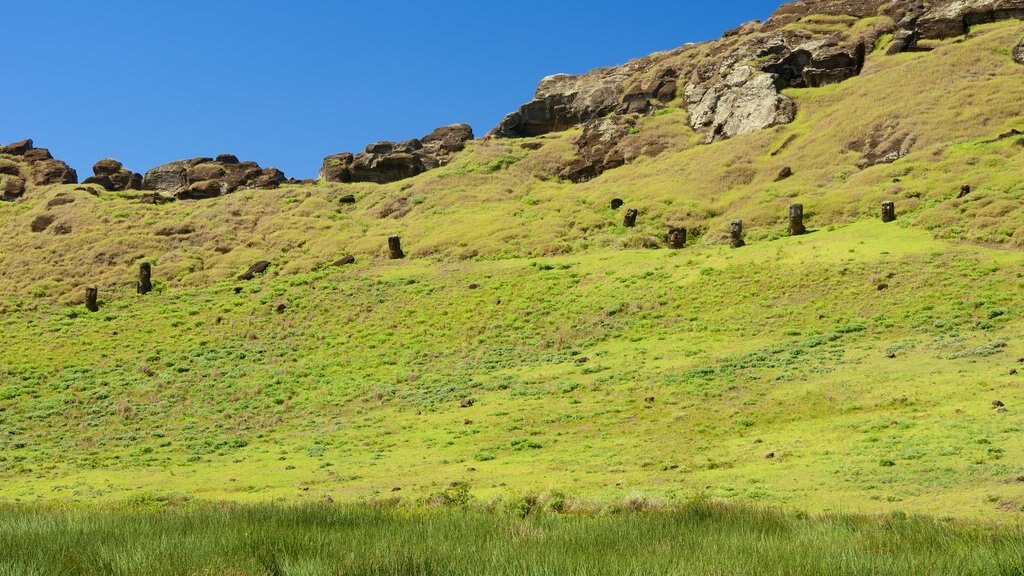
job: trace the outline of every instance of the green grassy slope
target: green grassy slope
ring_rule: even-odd
[[[384,497],[397,487],[404,497],[425,497],[455,481],[470,481],[480,496],[550,489],[613,499],[634,492],[681,499],[702,495],[827,510],[873,511],[894,508],[975,516],[1020,511],[1024,460],[1021,379],[1008,373],[1023,356],[1020,290],[1024,259],[1019,253],[944,244],[906,226],[863,223],[733,250],[717,247],[680,251],[625,251],[579,256],[439,266],[417,261],[258,279],[236,296],[233,283],[114,299],[97,315],[74,309],[7,313],[2,324],[8,363],[2,397],[4,497],[19,499],[125,499],[141,494],[180,494],[246,500]],[[1010,407],[1004,414],[992,409],[995,398]]]
[[[152,259],[171,286],[199,286],[236,274],[258,259],[274,260],[282,273],[308,272],[349,252],[363,259],[383,257],[386,236],[400,233],[410,256],[444,262],[550,255],[644,246],[651,238],[662,239],[669,225],[684,225],[702,234],[700,244],[718,244],[733,218],[744,218],[753,241],[776,237],[784,232],[787,206],[796,200],[805,203],[811,227],[847,223],[877,214],[881,200],[895,199],[899,210],[936,237],[1017,247],[1024,241],[1022,202],[1024,150],[1019,138],[983,143],[1012,128],[1024,128],[1024,68],[1012,61],[1008,51],[1024,34],[1024,24],[1013,21],[975,28],[968,40],[936,43],[934,51],[883,56],[884,45],[869,57],[864,75],[830,87],[787,91],[800,105],[796,123],[709,146],[700,146],[679,107],[642,121],[639,133],[627,136],[638,151],[666,145],[668,150],[654,158],[645,157],[583,185],[570,184],[553,176],[572,154],[573,131],[535,139],[545,145],[538,151],[524,150],[522,140],[476,141],[448,166],[396,184],[289,186],[277,191],[252,191],[206,201],[157,207],[140,205],[111,193],[95,198],[64,186],[33,194],[24,203],[0,206],[0,226],[8,231],[0,241],[0,294],[80,303],[84,283],[96,283],[105,291],[131,287],[130,270],[138,260]],[[917,139],[911,154],[898,162],[859,170],[861,154],[848,148],[873,135],[893,141],[910,135]],[[29,233],[31,219],[48,211],[74,230],[66,236]],[[605,209],[613,196],[642,211],[637,230],[619,229],[620,217]],[[47,208],[49,200],[61,193],[74,195],[75,203]],[[975,193],[965,201],[954,199],[963,183],[972,183]],[[338,207],[337,198],[354,193],[360,201],[355,207]],[[784,182],[773,182],[784,165],[796,174]],[[191,225],[193,233],[175,234]]]
[[[637,145],[664,142],[672,149],[576,186],[550,178],[571,148],[572,132],[546,137],[540,151],[523,150],[521,141],[477,141],[449,166],[400,184],[291,187],[155,208],[112,193],[96,197],[58,186],[1,209],[0,268],[0,499],[109,501],[171,494],[250,501],[429,497],[455,481],[468,481],[479,498],[558,490],[611,501],[632,493],[683,499],[705,496],[810,509],[867,512],[897,509],[967,517],[1018,519],[1024,506],[1023,377],[1009,374],[1024,356],[1021,240],[1024,148],[1015,140],[983,141],[1023,123],[1024,71],[1002,50],[1020,38],[1024,25],[1014,22],[980,27],[963,43],[938,43],[933,52],[871,58],[863,76],[836,86],[791,92],[801,111],[795,124],[709,146],[697,146],[680,110],[644,120]],[[913,154],[895,163],[861,170],[846,144],[878,129],[917,136]],[[687,225],[701,234],[685,251],[636,250],[671,224]],[[784,239],[786,207],[796,200],[807,205],[809,236]],[[70,235],[30,234],[27,223],[47,210],[73,227]],[[154,261],[157,291],[143,298],[133,294],[134,264]],[[720,243],[729,219],[747,220],[750,246],[734,252]],[[617,195],[642,211],[640,227],[628,231],[606,203]],[[249,264],[265,257],[276,264],[267,275],[247,284],[232,278]],[[86,284],[100,285],[103,310],[92,315],[76,304]],[[384,239],[401,233],[411,259],[385,262]],[[896,199],[901,218],[895,225],[876,222],[883,199]],[[356,267],[322,267],[347,252],[357,255]],[[338,209],[336,198],[355,192],[358,206]],[[58,194],[75,194],[75,203],[46,208]],[[792,166],[794,178],[772,183],[781,166]],[[954,199],[962,182],[976,189],[967,199]]]

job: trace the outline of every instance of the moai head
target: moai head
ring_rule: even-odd
[[[611,201],[610,206],[612,210],[617,210],[621,208],[624,204],[624,203],[623,199],[616,198]]]
[[[892,201],[885,201],[882,205],[882,222],[887,223],[892,222],[896,220],[895,203]]]
[[[739,219],[732,221],[730,228],[731,247],[738,248],[745,245],[743,238],[743,222]]]
[[[624,227],[635,227],[637,216],[638,218],[638,210],[634,209],[629,209],[626,213],[624,219]]]
[[[396,236],[393,236],[388,239],[389,254],[391,259],[401,259],[405,257],[403,250],[402,252],[400,237]]]
[[[672,228],[668,231],[667,241],[669,248],[676,249],[684,248],[687,240],[687,230],[684,228]]]
[[[151,263],[145,262],[140,264],[139,269],[139,278],[137,288],[138,294],[148,294],[152,289],[152,267]]]
[[[801,235],[807,232],[803,222],[803,216],[804,208],[802,204],[792,204],[789,209],[789,232],[791,236]]]
[[[94,287],[88,287],[86,290],[86,306],[89,311],[94,312],[99,312],[98,301],[98,288]]]

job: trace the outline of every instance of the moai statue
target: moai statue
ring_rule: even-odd
[[[730,243],[733,248],[739,248],[745,246],[745,242],[743,239],[743,224],[742,220],[735,220],[731,222],[730,235],[731,238]]]
[[[401,259],[405,258],[405,254],[401,248],[401,244],[400,237],[396,236],[393,236],[388,238],[388,246],[390,255],[390,259]]]
[[[621,208],[624,204],[624,203],[623,199],[616,198],[611,201],[610,206],[612,210],[617,210]]]
[[[803,218],[804,208],[802,204],[792,204],[789,209],[789,234],[792,236],[798,236],[806,233],[806,229],[803,223]]]
[[[86,302],[85,304],[87,309],[92,312],[99,312],[98,299],[98,288],[94,287],[88,287],[86,290]]]
[[[680,249],[684,248],[687,240],[687,230],[684,228],[671,228],[668,233],[667,242],[670,249]]]
[[[629,209],[626,213],[624,219],[624,227],[635,227],[638,214],[638,210],[634,209]]]
[[[891,201],[886,201],[882,203],[882,222],[887,223],[892,222],[896,220],[895,202]]]
[[[958,196],[958,199],[963,198],[967,196],[971,193],[972,189],[972,187],[968,184],[966,184],[961,187],[961,190]]]
[[[142,295],[147,294],[152,291],[152,265],[148,261],[140,264],[139,269],[139,273],[137,287],[138,294]]]

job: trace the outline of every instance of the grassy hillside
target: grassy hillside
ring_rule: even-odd
[[[3,496],[20,501],[122,499],[183,495],[244,500],[427,498],[456,481],[470,482],[479,498],[555,490],[612,500],[636,492],[670,499],[706,496],[824,510],[879,511],[894,508],[978,517],[1022,512],[1021,377],[1008,374],[1023,356],[1020,290],[1024,259],[1018,252],[947,245],[905,225],[867,222],[738,249],[711,247],[680,251],[623,251],[541,259],[437,265],[417,260],[156,292],[145,297],[119,295],[95,315],[78,308],[11,311],[4,315],[5,382],[1,399]],[[999,414],[994,399],[1010,408]]]
[[[85,283],[98,284],[105,293],[131,287],[131,270],[140,259],[152,260],[169,286],[201,286],[236,274],[258,259],[277,262],[277,273],[307,273],[350,252],[363,260],[383,257],[386,236],[400,233],[411,257],[438,262],[476,261],[614,250],[661,242],[668,226],[683,225],[699,233],[702,246],[719,243],[733,218],[743,218],[753,241],[775,238],[784,233],[787,205],[797,201],[805,203],[810,226],[821,228],[853,222],[877,214],[881,200],[894,199],[901,213],[936,238],[1018,247],[1024,240],[1022,204],[1024,150],[1020,137],[985,143],[1012,128],[1024,129],[1024,68],[1014,63],[1008,51],[1024,34],[1024,23],[1012,21],[976,27],[965,41],[934,42],[934,51],[883,56],[884,44],[870,56],[863,75],[834,86],[786,91],[800,106],[796,123],[708,146],[700,146],[680,107],[642,120],[639,131],[627,137],[636,150],[666,150],[655,157],[646,156],[583,185],[560,181],[554,176],[573,154],[574,131],[534,139],[476,141],[448,166],[396,184],[289,186],[277,191],[252,191],[206,201],[147,207],[110,192],[95,198],[66,186],[33,192],[25,202],[0,206],[0,226],[11,232],[0,238],[0,296],[37,296],[46,301],[81,302]],[[865,147],[883,150],[909,139],[912,154],[892,164],[858,169]],[[70,235],[30,234],[30,221],[46,212],[73,229]],[[606,209],[613,196],[642,211],[637,230],[621,229],[621,216]],[[782,182],[773,182],[783,166],[791,167],[795,176]],[[354,206],[338,206],[338,198],[354,193],[360,202]],[[965,182],[976,191],[964,201],[955,198]],[[60,194],[73,196],[74,203],[47,207]],[[543,144],[536,152],[522,145]]]
[[[788,91],[801,107],[795,124],[702,147],[678,110],[647,118],[633,137],[640,148],[663,145],[669,149],[577,186],[551,177],[571,153],[572,132],[530,140],[544,145],[534,152],[517,140],[478,141],[444,168],[395,185],[301,185],[157,207],[139,204],[131,196],[52,187],[0,209],[0,344],[0,498],[21,502],[204,499],[303,501],[436,498],[461,481],[481,500],[561,493],[612,502],[636,493],[659,499],[713,498],[824,511],[882,512],[895,509],[961,517],[1016,521],[1024,511],[1024,431],[1023,344],[1024,147],[1018,138],[987,140],[1023,123],[1024,71],[1008,55],[1024,24],[1014,22],[978,27],[966,41],[935,43],[933,51],[870,58],[864,76],[827,88]],[[892,164],[857,168],[865,142],[905,141],[912,136],[912,154]],[[641,249],[663,239],[667,225],[686,225],[698,237],[683,251]],[[797,200],[806,204],[810,236],[784,238],[786,207]],[[133,293],[134,267],[143,260],[154,262],[157,291],[141,298]],[[32,219],[47,211],[72,228],[70,235],[28,232]],[[641,210],[640,227],[626,230],[607,203],[614,196]],[[721,242],[732,218],[747,221],[749,247],[733,251]],[[384,260],[385,237],[400,233],[411,258],[396,263]],[[102,312],[90,315],[79,305],[86,285],[101,287]],[[233,277],[261,258],[275,265],[251,283]],[[883,226],[876,215],[883,199],[895,199],[900,221]],[[358,263],[345,269],[324,266],[350,252]],[[338,207],[343,193],[358,196],[355,207]],[[783,165],[793,168],[793,178],[773,182]],[[970,197],[955,199],[964,182],[975,187]]]

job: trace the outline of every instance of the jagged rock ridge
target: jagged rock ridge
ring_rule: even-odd
[[[580,149],[576,169],[568,172],[575,181],[621,164],[622,157],[612,154],[604,164],[593,162],[615,144],[607,139],[587,136],[595,131],[609,135],[609,118],[649,113],[668,106],[681,106],[689,115],[689,122],[705,144],[792,122],[797,112],[793,101],[780,92],[784,88],[817,87],[844,81],[860,74],[867,55],[885,34],[894,35],[887,52],[893,54],[915,48],[920,40],[946,38],[964,34],[974,25],[1011,18],[1024,19],[1024,0],[942,0],[926,6],[915,1],[855,0],[806,0],[784,4],[766,22],[751,22],[725,33],[721,40],[681,48],[635,60],[618,67],[600,69],[581,75],[555,75],[542,80],[532,100],[504,118],[488,136],[502,138],[531,137],[583,125],[585,135],[576,140]],[[883,161],[905,151],[905,147],[890,151],[871,161]],[[1018,62],[1024,62],[1024,41],[1013,53]],[[587,148],[586,141],[595,141],[597,148]]]

